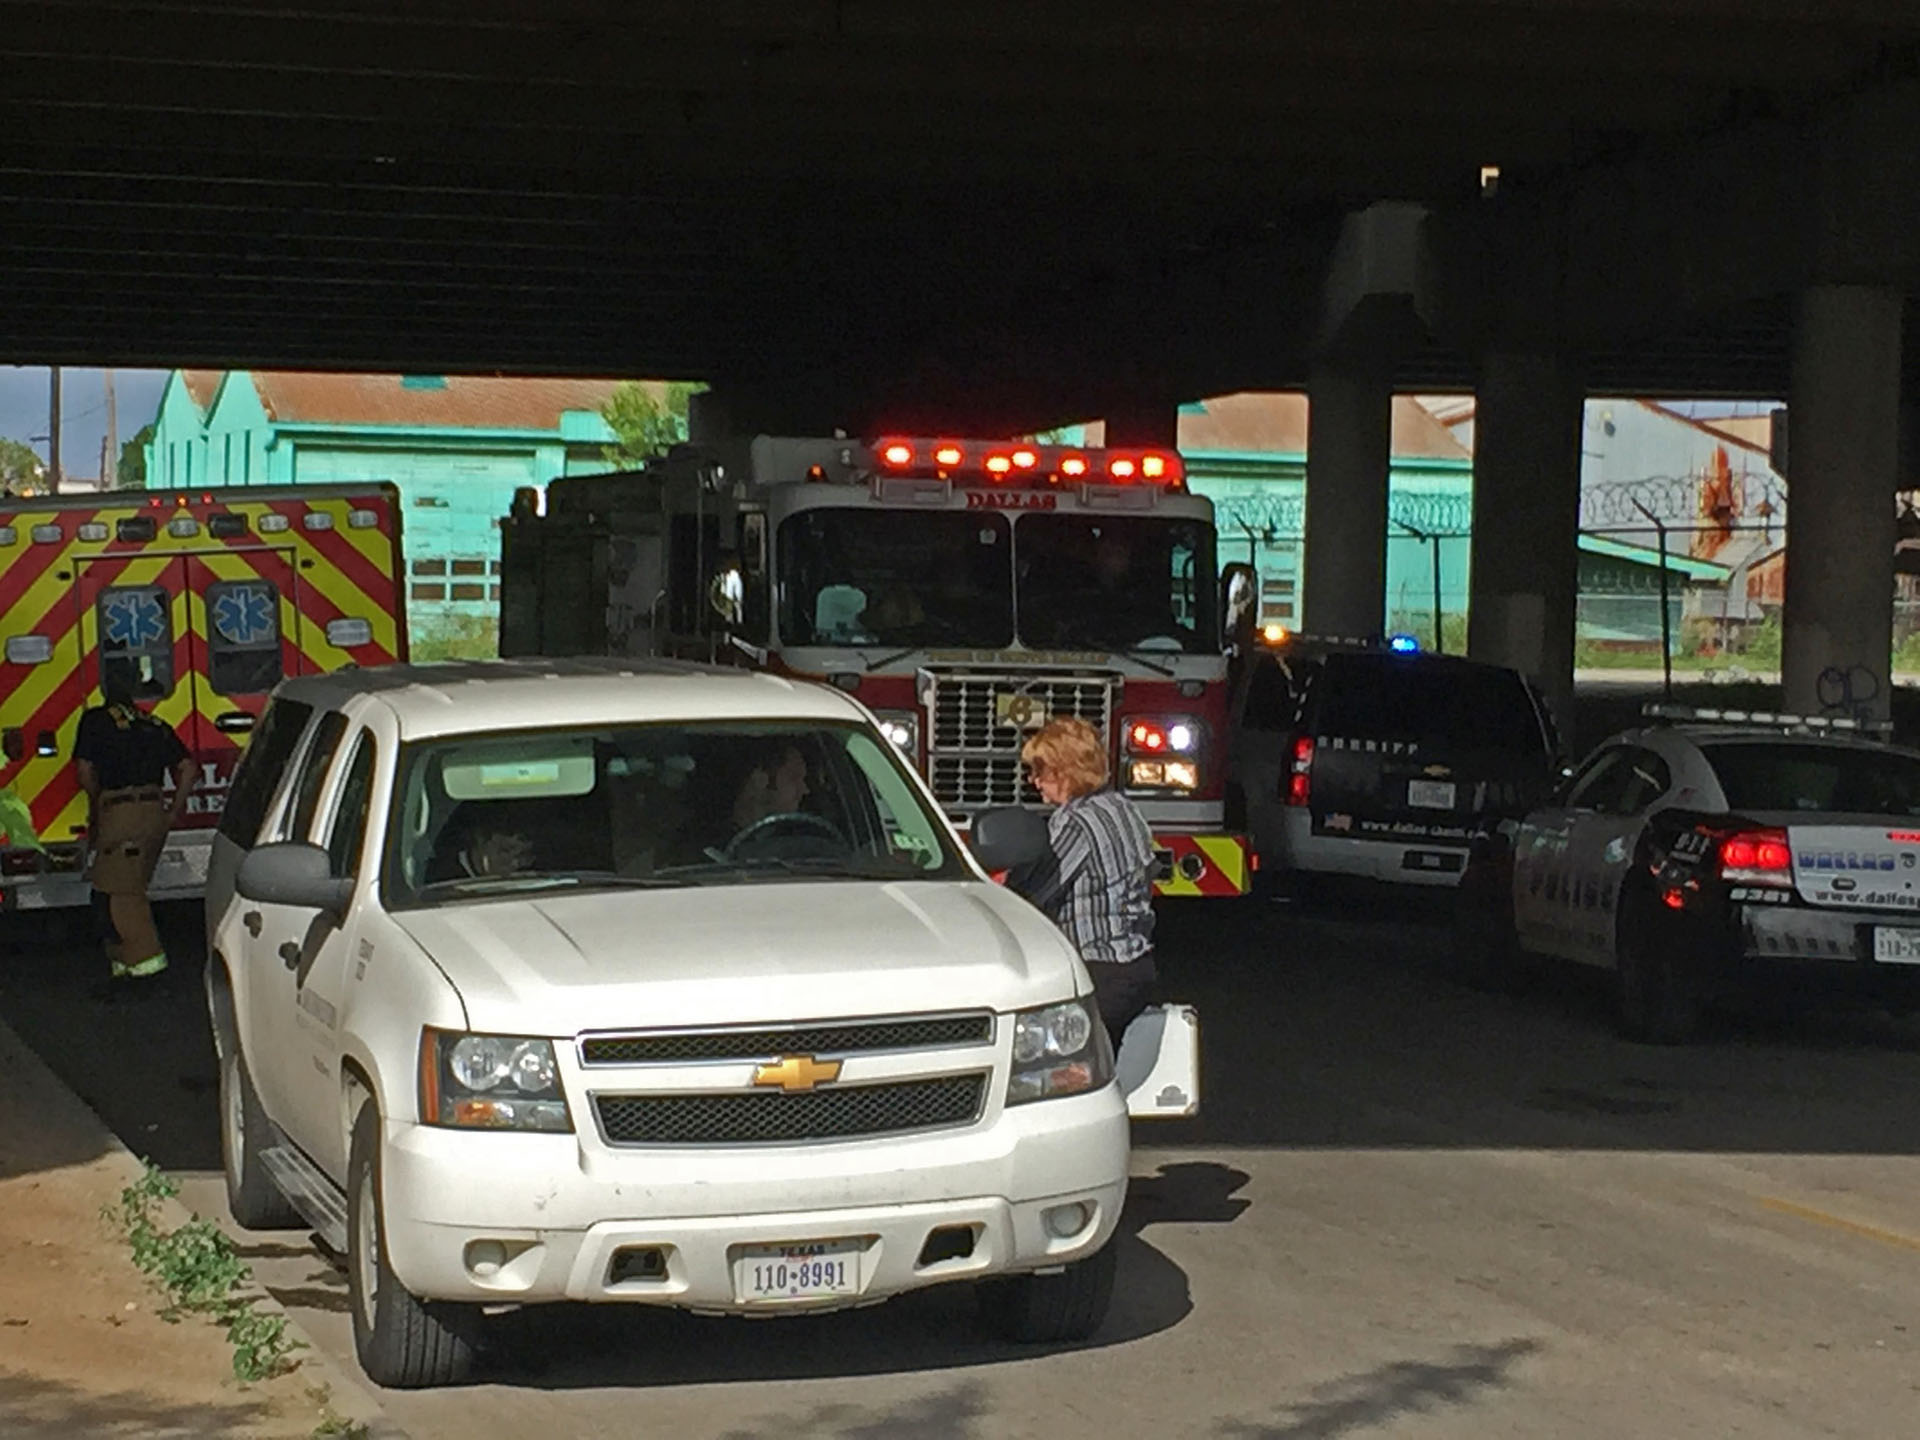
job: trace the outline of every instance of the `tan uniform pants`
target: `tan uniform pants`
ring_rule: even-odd
[[[106,941],[109,960],[129,966],[163,952],[147,891],[170,830],[170,808],[158,786],[108,791],[100,797],[91,885],[109,898],[109,911],[117,938]]]

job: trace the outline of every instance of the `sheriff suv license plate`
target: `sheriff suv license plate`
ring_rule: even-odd
[[[1408,782],[1407,801],[1409,807],[1448,810],[1454,807],[1456,800],[1456,784],[1450,781],[1414,780]]]
[[[859,1266],[862,1247],[856,1240],[834,1240],[780,1245],[744,1246],[735,1250],[734,1275],[736,1296],[741,1302],[807,1300],[860,1294]]]
[[[1874,959],[1882,963],[1920,965],[1920,929],[1876,927],[1874,931]]]

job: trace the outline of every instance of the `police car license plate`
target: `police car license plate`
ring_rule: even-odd
[[[1920,929],[1876,927],[1874,933],[1874,959],[1880,963],[1920,965]]]
[[[1408,782],[1407,802],[1410,807],[1451,810],[1456,800],[1456,784],[1450,781],[1412,780]]]
[[[733,1254],[736,1297],[742,1302],[775,1302],[859,1295],[861,1243],[852,1239],[738,1247]]]

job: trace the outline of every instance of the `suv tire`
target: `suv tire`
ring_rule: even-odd
[[[219,1093],[222,1159],[228,1205],[235,1224],[250,1230],[274,1230],[298,1228],[305,1223],[268,1173],[260,1157],[274,1130],[260,1103],[237,1040],[229,1039],[219,1064]]]
[[[381,1130],[378,1110],[371,1101],[363,1106],[353,1129],[348,1174],[348,1290],[356,1355],[370,1380],[388,1388],[423,1388],[458,1383],[469,1374],[473,1362],[479,1312],[475,1306],[424,1301],[406,1291],[387,1264],[381,1181]]]
[[[1004,1338],[1025,1345],[1084,1341],[1100,1327],[1110,1306],[1117,1268],[1117,1247],[1110,1243],[1090,1257],[1067,1265],[1062,1271],[1051,1274],[1029,1274],[983,1283],[977,1291],[984,1323]]]

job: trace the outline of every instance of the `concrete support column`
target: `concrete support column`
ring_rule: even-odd
[[[1783,702],[1788,713],[1846,715],[1880,720],[1889,717],[1895,527],[1894,494],[1899,476],[1902,293],[1894,289],[1837,285],[1813,287],[1800,296],[1791,376],[1787,547],[1783,640]]]
[[[1171,449],[1177,448],[1179,408],[1177,404],[1166,403],[1134,406],[1112,412],[1105,418],[1104,445],[1111,447],[1153,447]]]
[[[1578,567],[1578,534],[1584,387],[1574,365],[1554,353],[1495,353],[1484,357],[1476,399],[1469,651],[1471,658],[1513,666],[1541,689],[1566,735],[1571,718]]]
[[[1303,627],[1317,634],[1375,637],[1384,631],[1388,491],[1391,456],[1392,390],[1389,366],[1328,358],[1316,364],[1309,377],[1309,401],[1303,611]]]

